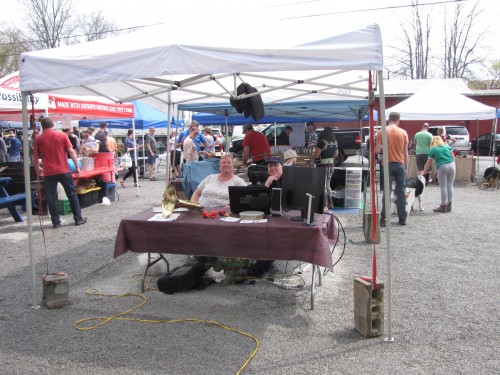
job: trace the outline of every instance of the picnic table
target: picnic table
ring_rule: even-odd
[[[0,208],[7,208],[12,216],[16,222],[24,222],[21,216],[17,210],[15,206],[18,205],[25,207],[26,203],[26,193],[20,193],[11,195],[7,192],[6,187],[11,180],[11,177],[0,177]]]

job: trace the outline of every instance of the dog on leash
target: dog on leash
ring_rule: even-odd
[[[419,209],[420,211],[424,211],[423,202],[425,187],[427,185],[428,181],[425,176],[420,175],[419,176],[410,178],[407,181],[407,188],[414,188],[415,190],[415,199],[418,200],[419,205]]]
[[[483,179],[479,187],[479,188],[483,187],[483,186],[493,190],[496,186],[497,191],[499,189],[500,185],[500,169],[496,167],[488,167],[485,171],[483,177]]]
[[[407,216],[409,216],[411,210],[413,210],[413,205],[416,199],[418,200],[419,210],[424,211],[423,199],[425,188],[427,181],[424,176],[419,175],[418,177],[414,177],[407,179],[406,198],[406,208]],[[393,205],[392,210],[393,213],[396,213],[397,198],[393,191],[391,195],[391,200]]]

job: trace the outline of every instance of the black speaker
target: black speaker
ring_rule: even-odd
[[[273,216],[282,216],[282,189],[280,188],[273,188],[271,192],[271,207],[270,211]]]

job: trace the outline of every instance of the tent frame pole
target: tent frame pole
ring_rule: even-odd
[[[33,231],[32,200],[31,187],[31,177],[29,172],[30,170],[29,139],[28,122],[27,93],[23,91],[21,92],[22,98],[22,112],[23,134],[23,142],[24,172],[24,181],[27,193],[26,196],[27,223],[28,235],[28,245],[30,261],[30,270],[32,302],[32,309],[39,309],[36,276],[33,242]],[[32,163],[36,166],[38,163]]]
[[[382,135],[383,157],[383,163],[384,169],[383,173],[384,183],[384,195],[385,215],[387,216],[381,219],[386,220],[386,231],[387,253],[386,258],[387,276],[387,280],[385,284],[385,299],[387,308],[386,311],[386,322],[385,326],[387,330],[387,335],[383,341],[386,342],[393,342],[394,340],[392,332],[392,297],[391,246],[391,236],[390,191],[389,180],[388,157],[387,135],[386,126],[384,86],[383,85],[383,71],[378,71],[379,79],[379,89],[380,93],[379,100]]]
[[[166,161],[166,184],[167,188],[170,184],[171,178],[170,168],[171,170],[171,162],[170,157],[171,153],[170,146],[171,124],[171,113],[173,109],[173,106],[171,98],[171,92],[168,92],[167,119],[167,128]]]

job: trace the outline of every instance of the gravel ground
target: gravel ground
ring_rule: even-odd
[[[261,282],[254,285],[211,286],[205,290],[166,295],[150,289],[144,295],[147,303],[126,316],[144,321],[116,320],[107,322],[102,320],[132,308],[143,300],[138,296],[112,297],[139,291],[139,285],[133,275],[140,272],[136,254],[129,253],[116,259],[112,258],[115,235],[120,219],[160,202],[165,183],[164,175],[157,182],[143,181],[139,198],[133,188],[118,188],[119,198],[110,206],[96,205],[83,209],[89,223],[78,227],[72,225],[71,215],[63,216],[63,228],[52,230],[48,217],[34,218],[34,253],[39,294],[41,300],[40,277],[47,272],[65,272],[69,275],[71,305],[56,309],[32,308],[31,287],[26,223],[14,223],[7,210],[0,210],[0,228],[3,260],[0,266],[0,360],[5,374],[49,374],[57,372],[71,374],[235,374],[255,348],[255,342],[249,337],[206,323],[192,322],[161,324],[146,321],[191,318],[218,322],[251,335],[259,341],[258,352],[243,373],[250,374],[351,374],[374,373],[407,374],[499,374],[498,345],[499,328],[498,269],[500,234],[498,227],[499,191],[485,191],[472,184],[456,183],[453,213],[439,214],[431,212],[439,201],[439,186],[428,185],[424,197],[425,212],[411,212],[407,227],[391,226],[392,297],[392,342],[385,342],[388,326],[388,301],[386,297],[386,334],[378,338],[366,339],[353,328],[353,278],[371,274],[373,245],[364,243],[361,214],[350,214],[334,210],[346,234],[345,253],[333,272],[328,273],[317,290],[315,308],[311,311],[308,290],[289,291]],[[387,229],[382,229],[382,242],[376,246],[378,258],[378,280],[387,282]],[[95,330],[79,331],[72,325],[80,319],[101,318],[82,323],[83,327],[105,323]],[[186,256],[168,255],[172,267],[184,263]],[[89,289],[97,289],[109,296],[85,294]],[[310,287],[310,270],[302,275]],[[333,254],[336,260],[342,249],[340,244]]]

